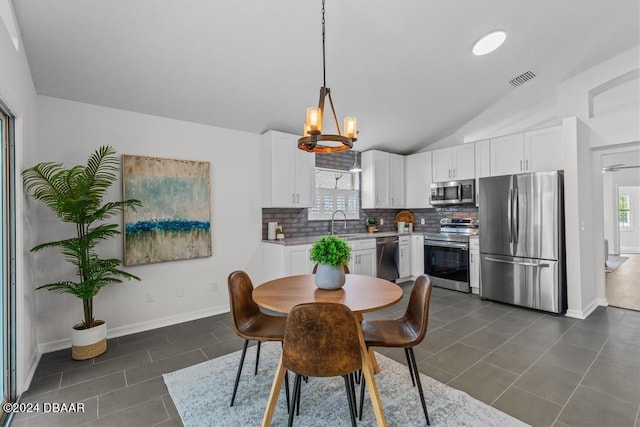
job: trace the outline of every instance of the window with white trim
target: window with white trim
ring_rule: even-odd
[[[619,230],[631,230],[632,226],[631,222],[630,199],[630,194],[620,194],[618,200],[618,208]]]
[[[347,219],[360,219],[359,212],[360,212],[359,203],[359,174],[353,172],[321,168],[315,168],[315,195],[314,206],[308,209],[308,220],[330,220],[333,214],[337,209],[345,212]],[[337,217],[342,219],[342,216]]]

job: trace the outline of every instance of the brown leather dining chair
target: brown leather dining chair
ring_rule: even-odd
[[[347,264],[343,264],[343,267],[345,274],[350,274],[349,268]],[[313,267],[312,274],[316,274],[318,266],[317,262]]]
[[[247,349],[249,341],[257,341],[257,351],[254,375],[257,374],[260,352],[260,343],[268,341],[283,341],[286,322],[286,317],[269,315],[262,312],[257,304],[253,299],[252,294],[254,287],[248,275],[242,271],[234,271],[228,277],[228,287],[230,303],[230,308],[234,332],[245,340],[235,381],[230,406],[233,406],[235,399]],[[285,389],[287,397],[287,407],[289,407],[289,399],[288,376],[285,382]]]
[[[302,377],[326,377],[343,376],[352,426],[356,425],[356,407],[354,386],[350,375],[362,368],[362,346],[359,325],[354,314],[347,306],[337,303],[307,303],[295,306],[288,315],[284,339],[281,368],[295,372],[294,386],[288,424],[292,425],[296,405],[299,405],[299,393]],[[269,407],[267,413],[271,413]]]
[[[410,375],[413,385],[417,384],[420,398],[427,425],[430,425],[426,404],[414,353],[412,348],[422,342],[427,332],[431,286],[429,276],[421,275],[416,280],[412,288],[407,308],[404,314],[401,318],[393,320],[362,320],[361,326],[367,347],[389,347],[404,348]],[[360,419],[362,419],[362,411],[364,396],[364,379],[363,377],[360,396]]]

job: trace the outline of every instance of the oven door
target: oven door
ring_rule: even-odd
[[[470,292],[469,277],[469,258],[468,243],[449,242],[429,240],[425,240],[424,249],[424,259],[425,273],[430,276],[432,285],[462,292]]]

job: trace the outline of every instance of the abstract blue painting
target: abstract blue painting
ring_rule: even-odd
[[[135,211],[126,210],[124,216],[124,264],[128,266],[211,256],[211,243],[210,166],[209,162],[123,155],[122,163],[124,199],[139,199],[143,205]]]

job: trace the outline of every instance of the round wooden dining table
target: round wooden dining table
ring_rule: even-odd
[[[316,287],[313,274],[307,274],[280,278],[266,282],[253,290],[253,298],[260,307],[282,313],[287,313],[297,304],[316,302],[334,302],[344,304],[360,317],[364,313],[382,309],[396,303],[403,298],[403,290],[397,285],[387,280],[369,276],[350,274],[345,275],[346,281],[342,288],[335,290],[324,290]]]
[[[392,305],[402,299],[403,293],[402,289],[396,284],[386,280],[368,276],[352,274],[345,274],[346,281],[342,288],[335,290],[324,290],[316,287],[313,274],[306,274],[280,278],[266,282],[253,290],[253,299],[261,307],[281,313],[287,313],[298,304],[318,302],[331,302],[345,304],[361,321],[363,313],[379,310]],[[374,374],[378,369],[373,350],[367,348],[361,335],[362,356],[363,360],[362,369],[366,382],[378,427],[387,425]],[[261,426],[265,427],[270,425],[276,403],[286,370],[282,366],[282,358],[278,367]]]

